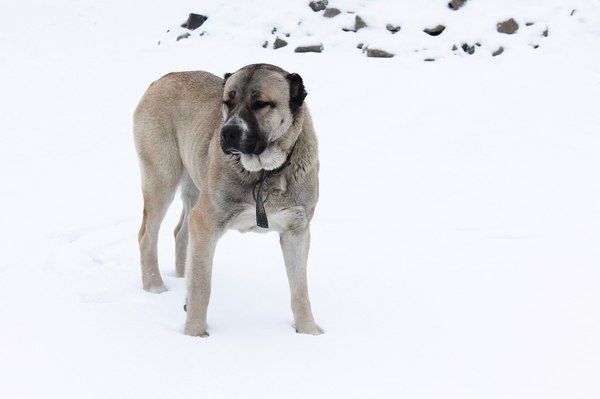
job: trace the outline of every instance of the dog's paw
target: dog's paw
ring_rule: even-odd
[[[305,325],[299,326],[301,325],[296,325],[295,328],[297,333],[313,335],[320,335],[324,333],[324,330],[314,323],[310,323]]]
[[[168,291],[165,285],[161,282],[160,284],[144,284],[144,290],[151,293],[158,294]]]
[[[205,330],[207,329],[206,325],[202,325],[201,323],[194,323],[186,322],[186,324],[184,330],[184,334],[189,336],[206,338],[209,337],[209,333]]]

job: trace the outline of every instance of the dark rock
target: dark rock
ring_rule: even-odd
[[[278,49],[284,47],[288,45],[288,42],[277,37],[273,45],[273,49]]]
[[[434,58],[427,58],[423,60],[426,62],[433,62],[437,60]]]
[[[386,23],[386,29],[393,34],[394,34],[400,31],[401,30],[401,26],[399,25],[393,25],[388,23],[387,25]]]
[[[474,54],[475,50],[475,46],[468,45],[467,43],[463,43],[461,47],[465,53],[470,54],[470,55]]]
[[[183,24],[181,26],[188,29],[193,30],[194,30],[203,25],[204,23],[208,18],[207,16],[202,15],[198,14],[190,13],[188,17],[188,20]]]
[[[573,9],[570,14],[570,16],[572,16],[576,13],[576,9]]]
[[[452,51],[454,51],[458,50],[458,48],[455,43],[452,47]]]
[[[524,24],[528,27],[531,26],[535,24],[534,22],[527,22]]]
[[[342,13],[341,12],[338,8],[327,8],[323,14],[323,16],[328,18],[332,18]]]
[[[466,2],[466,0],[451,0],[448,4],[448,6],[450,9],[457,10],[463,6]]]
[[[277,32],[277,28],[275,27],[271,30],[271,34],[275,34]]]
[[[548,37],[549,31],[549,30],[547,27],[544,32],[542,34],[543,37]]]
[[[363,49],[364,45],[364,43],[358,43],[357,48],[359,49]]]
[[[518,30],[519,26],[517,22],[512,18],[508,20],[504,21],[497,24],[497,31],[500,33],[509,34],[513,34]]]
[[[503,47],[499,47],[497,50],[492,53],[492,57],[493,55],[494,57],[499,55],[503,53],[504,52],[504,48]]]
[[[438,25],[435,27],[431,28],[427,28],[422,31],[432,36],[438,36],[444,31],[446,27],[443,25]]]
[[[343,28],[342,30],[346,32],[356,32],[360,29],[366,27],[367,25],[364,21],[360,16],[356,15],[355,18],[355,23],[353,28]]]
[[[185,33],[180,35],[179,35],[176,40],[177,41],[184,39],[186,39],[192,35],[188,32]]]
[[[306,53],[311,52],[320,53],[322,52],[324,48],[322,44],[317,45],[307,46],[303,46],[297,47],[294,51],[297,53]]]
[[[363,19],[358,15],[356,15],[355,18],[355,31],[357,31],[363,28],[367,27],[367,25]]]
[[[315,12],[321,11],[325,9],[327,9],[326,8],[328,4],[328,0],[320,0],[318,1],[311,1],[309,4],[310,8]]]
[[[265,41],[262,46],[263,48],[267,48],[268,46],[268,41]]]
[[[394,54],[378,49],[367,49],[366,54],[367,52],[367,57],[382,58],[390,58],[394,57]]]

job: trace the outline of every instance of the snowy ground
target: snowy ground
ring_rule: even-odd
[[[240,45],[223,39],[189,40],[157,46],[165,31],[197,8],[196,2],[58,2],[15,1],[0,12],[0,207],[2,214],[0,277],[0,390],[5,398],[220,398],[243,397],[272,398],[600,398],[600,244],[600,11],[597,1],[527,1],[527,7],[553,23],[549,35],[536,51],[525,43],[498,57],[443,57],[432,64],[411,56],[372,60],[341,45],[321,54],[301,54]],[[175,278],[172,233],[180,208],[176,203],[166,218],[159,248],[162,271],[170,291],[156,296],[141,289],[136,236],[142,214],[139,175],[131,134],[131,113],[148,84],[170,70],[204,69],[220,75],[252,62],[271,62],[303,75],[320,141],[321,167],[321,198],[313,224],[309,275],[314,314],[327,333],[317,337],[294,334],[285,274],[276,236],[229,233],[219,244],[215,260],[208,340],[183,336],[184,281]],[[486,1],[488,16],[500,8],[501,1]],[[521,10],[511,1],[503,18]],[[269,14],[285,3],[270,1]]]

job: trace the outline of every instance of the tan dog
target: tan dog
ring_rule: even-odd
[[[317,141],[309,112],[304,100],[306,94],[301,77],[269,64],[248,65],[235,73],[225,75],[225,80],[206,72],[197,71],[168,74],[151,85],[139,103],[134,116],[134,136],[141,169],[144,204],[143,219],[139,235],[143,288],[156,294],[166,290],[158,268],[157,244],[160,225],[177,189],[181,187],[183,210],[176,232],[176,276],[187,276],[187,317],[184,334],[195,336],[207,336],[207,310],[210,294],[213,256],[217,242],[226,230],[278,232],[291,291],[291,303],[297,332],[317,335],[323,332],[314,322],[308,294],[306,268],[310,239],[309,225],[318,199],[318,172]]]

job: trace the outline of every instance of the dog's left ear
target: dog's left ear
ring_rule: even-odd
[[[229,77],[232,76],[232,73],[225,73],[224,77],[223,86],[224,86]]]
[[[307,94],[305,90],[301,76],[295,73],[291,73],[286,76],[290,86],[290,107],[292,112],[296,112],[302,105]]]

